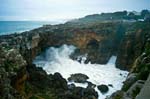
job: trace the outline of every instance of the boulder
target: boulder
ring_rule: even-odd
[[[72,89],[76,87],[75,84],[69,84],[68,87],[68,89]]]
[[[90,88],[86,88],[78,87],[74,87],[74,88],[67,92],[62,98],[63,99],[98,99],[98,93],[94,90],[96,89]]]
[[[53,83],[52,81],[54,87],[56,88],[67,89],[68,88],[67,83],[67,81],[62,77],[60,73],[55,73],[52,78]]]
[[[95,88],[97,86],[91,82],[87,81],[88,85],[87,88]]]
[[[113,87],[113,85],[112,84],[108,84],[109,87]]]
[[[35,67],[35,65],[30,65],[29,67],[28,65],[29,78],[29,82],[35,86],[40,89],[44,89],[53,88],[65,90],[68,88],[67,85],[67,81],[62,77],[60,73],[55,73],[53,76],[52,74],[48,75],[47,74],[43,69],[39,67]]]
[[[108,92],[109,90],[109,89],[107,85],[101,84],[103,85],[99,85],[96,87],[100,90],[101,94],[102,92],[103,94]]]
[[[96,89],[90,88],[85,88],[83,92],[84,97],[87,97],[84,99],[88,98],[86,99],[97,99],[98,97],[98,93],[94,90]]]
[[[86,75],[81,73],[76,73],[78,74],[72,74],[71,77],[68,78],[68,81],[72,82],[71,81],[79,83],[85,83],[87,80],[88,79],[90,78]]]

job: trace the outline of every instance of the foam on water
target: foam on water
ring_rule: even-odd
[[[116,56],[112,56],[109,61],[106,65],[94,64],[90,64],[92,63],[85,64],[84,62],[86,59],[86,55],[84,56],[79,57],[82,58],[82,62],[80,64],[78,61],[70,59],[69,55],[74,52],[75,48],[74,46],[68,45],[64,45],[58,48],[51,47],[48,49],[47,49],[45,53],[39,56],[38,55],[34,61],[34,63],[39,67],[43,67],[43,68],[48,74],[52,73],[53,75],[56,71],[57,72],[61,73],[63,77],[67,79],[71,74],[80,73],[86,74],[89,78],[88,81],[89,81],[97,85],[104,84],[109,85],[107,84],[112,84],[113,86],[114,87],[109,87],[109,92],[105,94],[101,94],[98,90],[99,89],[95,88],[98,92],[99,96],[99,99],[103,99],[108,95],[110,95],[117,90],[121,89],[121,88],[123,84],[122,82],[125,80],[128,73],[127,71],[123,71],[115,67]],[[83,84],[75,83],[75,85],[85,87],[87,86],[87,84]]]

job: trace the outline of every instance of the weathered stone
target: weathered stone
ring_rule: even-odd
[[[103,92],[103,94],[108,92],[109,90],[109,89],[107,85],[105,85],[101,84],[103,85],[98,85],[97,88],[99,89],[102,94]]]
[[[123,84],[122,90],[127,91],[137,80],[137,74],[136,73],[133,73],[129,74],[126,80],[125,82],[124,80],[124,86]]]
[[[87,81],[88,85],[87,88],[95,88],[97,86],[91,82]]]
[[[118,53],[116,63],[116,67],[121,69],[124,70],[130,70],[132,68],[133,64],[137,57],[141,54],[144,42],[144,34],[141,29],[138,29],[133,32],[129,32],[128,34],[126,34],[124,38],[121,42]],[[136,43],[136,47],[135,45]]]
[[[135,98],[140,91],[144,84],[144,81],[141,81],[139,80],[133,84],[127,91],[125,95],[125,97],[130,97],[131,99]]]
[[[120,91],[117,91],[111,95],[112,96],[105,98],[108,99],[126,99],[128,98],[124,98],[124,96],[125,92],[118,90]]]
[[[79,83],[84,83],[88,80],[86,79],[90,79],[89,78],[87,75],[79,73],[75,74],[72,74],[71,77],[68,78],[68,81],[73,82],[71,81]]]
[[[136,97],[135,99],[149,99],[150,95],[149,93],[150,91],[150,76],[149,76],[143,87],[140,92]]]

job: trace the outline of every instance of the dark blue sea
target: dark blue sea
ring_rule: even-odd
[[[0,35],[4,35],[16,33],[21,33],[22,32],[31,30],[35,28],[41,27],[46,24],[58,24],[58,22],[54,22],[44,21],[0,21]]]

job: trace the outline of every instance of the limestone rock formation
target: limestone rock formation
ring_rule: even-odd
[[[98,22],[90,24],[85,24],[81,25],[75,24],[70,25],[70,23],[63,24],[57,25],[49,25],[19,34],[13,34],[4,36],[0,36],[0,89],[0,98],[9,99],[31,99],[35,98],[42,99],[40,98],[49,99],[97,99],[98,97],[97,93],[94,89],[94,84],[89,84],[88,88],[84,88],[73,86],[68,86],[66,81],[58,72],[53,75],[48,75],[42,68],[38,68],[32,64],[34,58],[48,47],[53,46],[57,47],[63,44],[75,45],[77,48],[72,58],[75,59],[79,55],[83,55],[87,54],[87,62],[95,63],[106,64],[112,55],[116,55],[117,59],[116,66],[118,68],[130,71],[130,74],[127,79],[124,83],[122,90],[118,91],[112,95],[111,99],[115,99],[115,97],[125,99],[129,98],[128,97],[127,93],[131,95],[129,97],[135,98],[140,91],[134,92],[134,89],[136,89],[136,86],[140,86],[139,90],[142,86],[146,86],[146,84],[139,84],[139,81],[146,81],[149,75],[150,71],[150,60],[150,27],[150,23],[145,21],[143,22],[138,22],[130,23],[132,22],[112,21],[107,22]]]

